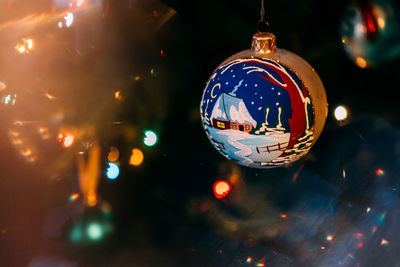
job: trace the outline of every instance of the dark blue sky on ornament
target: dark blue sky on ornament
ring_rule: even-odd
[[[266,119],[266,108],[269,107],[268,119],[268,123],[271,127],[275,127],[278,123],[279,108],[281,108],[281,122],[283,127],[288,131],[290,130],[288,119],[292,117],[291,100],[287,91],[283,88],[275,84],[260,77],[261,76],[268,77],[263,71],[265,71],[282,84],[283,81],[280,76],[271,68],[265,65],[250,61],[253,59],[247,59],[233,64],[231,62],[219,68],[211,78],[209,83],[204,93],[201,109],[203,114],[206,115],[206,107],[209,117],[221,93],[225,93],[243,100],[249,113],[256,122],[259,128]],[[302,83],[296,74],[289,69],[283,66],[287,72],[301,89],[303,88]],[[278,65],[274,61],[263,59],[256,59],[263,61]],[[313,121],[312,112],[309,112],[308,114],[311,124]],[[209,103],[207,107],[207,99]]]

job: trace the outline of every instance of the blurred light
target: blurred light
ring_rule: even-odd
[[[328,241],[332,241],[333,239],[333,235],[329,235],[327,236],[326,237],[327,242]]]
[[[384,239],[383,239],[382,238],[380,245],[386,245],[390,243],[386,240]]]
[[[363,235],[364,234],[360,233],[355,234],[358,236],[356,237],[363,237]]]
[[[115,92],[114,97],[114,98],[118,100],[122,100],[122,96],[121,91],[119,91],[119,90]]]
[[[120,172],[119,167],[116,163],[112,162],[108,162],[108,167],[106,171],[106,174],[107,178],[112,180],[116,179],[119,175]]]
[[[385,174],[384,170],[383,170],[379,168],[375,171],[375,172],[377,176],[383,176]]]
[[[264,267],[265,265],[265,263],[259,263],[255,265],[258,267]]]
[[[55,100],[56,98],[56,97],[48,93],[45,93],[45,96],[50,100]]]
[[[247,263],[251,263],[252,261],[252,257],[248,257],[246,260]]]
[[[59,133],[58,137],[58,141],[61,142],[63,147],[66,148],[67,148],[71,147],[74,142],[74,135],[73,135],[70,133]]]
[[[334,115],[336,119],[336,120],[341,121],[345,120],[345,118],[346,120],[348,116],[348,112],[347,110],[344,106],[340,105],[341,106],[336,107],[334,111]]]
[[[23,143],[22,139],[18,138],[14,138],[16,139],[12,139],[12,144],[15,145],[21,145]]]
[[[23,44],[18,44],[14,47],[17,52],[21,54],[26,54],[30,53],[33,49],[34,47],[34,43],[33,39],[27,38],[25,38],[21,40],[23,40]]]
[[[101,152],[98,144],[94,144],[90,150],[88,154],[87,163],[82,156],[78,158],[78,174],[79,186],[82,193],[85,204],[91,206],[95,206],[97,203],[97,198],[96,194],[98,183],[100,167],[100,156]]]
[[[74,201],[79,198],[79,193],[73,193],[75,194],[71,194],[69,197],[69,200],[70,202]]]
[[[86,5],[88,0],[76,0],[76,5],[78,8],[82,8]]]
[[[7,87],[5,83],[0,81],[0,91],[5,90]]]
[[[74,20],[74,17],[73,13],[69,12],[64,18],[65,20],[65,25],[68,27],[70,27],[72,24]]]
[[[225,181],[221,180],[215,182],[213,188],[214,194],[217,199],[221,199],[229,194],[231,187],[229,183]]]
[[[325,250],[327,248],[325,246],[321,246],[321,250]]]
[[[375,233],[377,229],[377,226],[375,226],[372,228],[372,232]]]
[[[366,68],[367,66],[367,61],[363,58],[359,56],[357,58],[356,56],[355,62],[358,67],[362,68]]]
[[[144,157],[143,153],[140,149],[134,148],[133,150],[132,148],[132,153],[131,155],[129,164],[134,166],[138,166],[141,165],[144,159]]]
[[[150,130],[147,130],[144,132],[145,136],[143,139],[144,144],[147,146],[154,146],[157,142],[157,137],[156,133]]]
[[[138,81],[142,78],[138,75],[136,75],[135,77],[134,75],[134,80],[137,81]]]
[[[154,68],[151,68],[150,73],[152,76],[155,76],[155,72]]]
[[[283,218],[287,218],[287,214],[281,214],[280,217]]]
[[[10,130],[10,132],[9,132],[11,136],[16,137],[20,136],[19,135],[19,132],[17,131]]]
[[[17,97],[17,94],[5,94],[7,95],[3,95],[1,99],[1,103],[3,103],[5,105],[9,105],[9,104],[13,106],[14,105],[15,105]]]
[[[118,148],[117,148],[113,146],[112,147],[111,145],[110,150],[107,157],[108,161],[113,162],[117,162],[119,158],[119,152]]]
[[[363,247],[363,242],[360,242],[358,245],[359,248]]]
[[[369,207],[367,207],[367,210],[366,210],[368,214],[371,210],[371,208]]]
[[[87,228],[87,233],[88,237],[92,240],[100,240],[103,236],[103,231],[102,227],[99,223],[95,222],[93,222],[89,224]]]
[[[29,149],[21,150],[21,155],[27,157],[32,155],[32,153],[31,149],[27,148]]]

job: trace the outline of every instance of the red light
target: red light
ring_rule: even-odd
[[[360,248],[363,246],[363,242],[360,242],[358,245],[359,249]]]
[[[217,199],[220,199],[228,195],[231,189],[231,187],[229,183],[225,181],[221,180],[215,182],[213,188],[214,194]]]

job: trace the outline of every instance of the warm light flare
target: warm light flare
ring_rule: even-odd
[[[364,58],[360,57],[356,57],[355,62],[358,67],[362,68],[366,68],[367,66],[367,62]]]
[[[348,117],[348,112],[347,108],[341,105],[340,105],[336,107],[334,111],[334,115],[337,121],[343,121],[347,119]]]
[[[100,168],[100,148],[98,144],[94,144],[92,148],[89,153],[87,162],[84,161],[83,157],[80,158],[78,162],[78,172],[79,184],[81,191],[83,195],[84,202],[89,206],[95,206],[97,203],[97,194],[96,194],[98,183]]]
[[[229,194],[231,188],[230,184],[227,181],[221,180],[215,182],[213,188],[214,194],[217,199],[221,199]]]
[[[144,159],[144,155],[142,151],[140,149],[134,148],[133,150],[132,148],[132,153],[131,155],[129,164],[134,166],[138,166],[141,165]]]
[[[66,132],[68,133],[59,133],[58,136],[58,141],[62,143],[62,145],[64,148],[68,148],[71,147],[75,140],[75,138],[73,134]]]
[[[33,39],[28,38],[24,38],[23,40],[22,38],[23,44],[18,44],[14,47],[16,51],[20,54],[29,54],[34,48],[34,43]]]

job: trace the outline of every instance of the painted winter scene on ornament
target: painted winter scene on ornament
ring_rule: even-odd
[[[261,58],[241,58],[232,61],[218,68],[212,75],[205,88],[201,104],[201,116],[203,125],[208,137],[217,150],[227,158],[235,161],[244,166],[259,168],[269,168],[284,165],[294,161],[307,154],[313,143],[314,121],[313,107],[309,94],[302,81],[292,70],[277,61]]]

